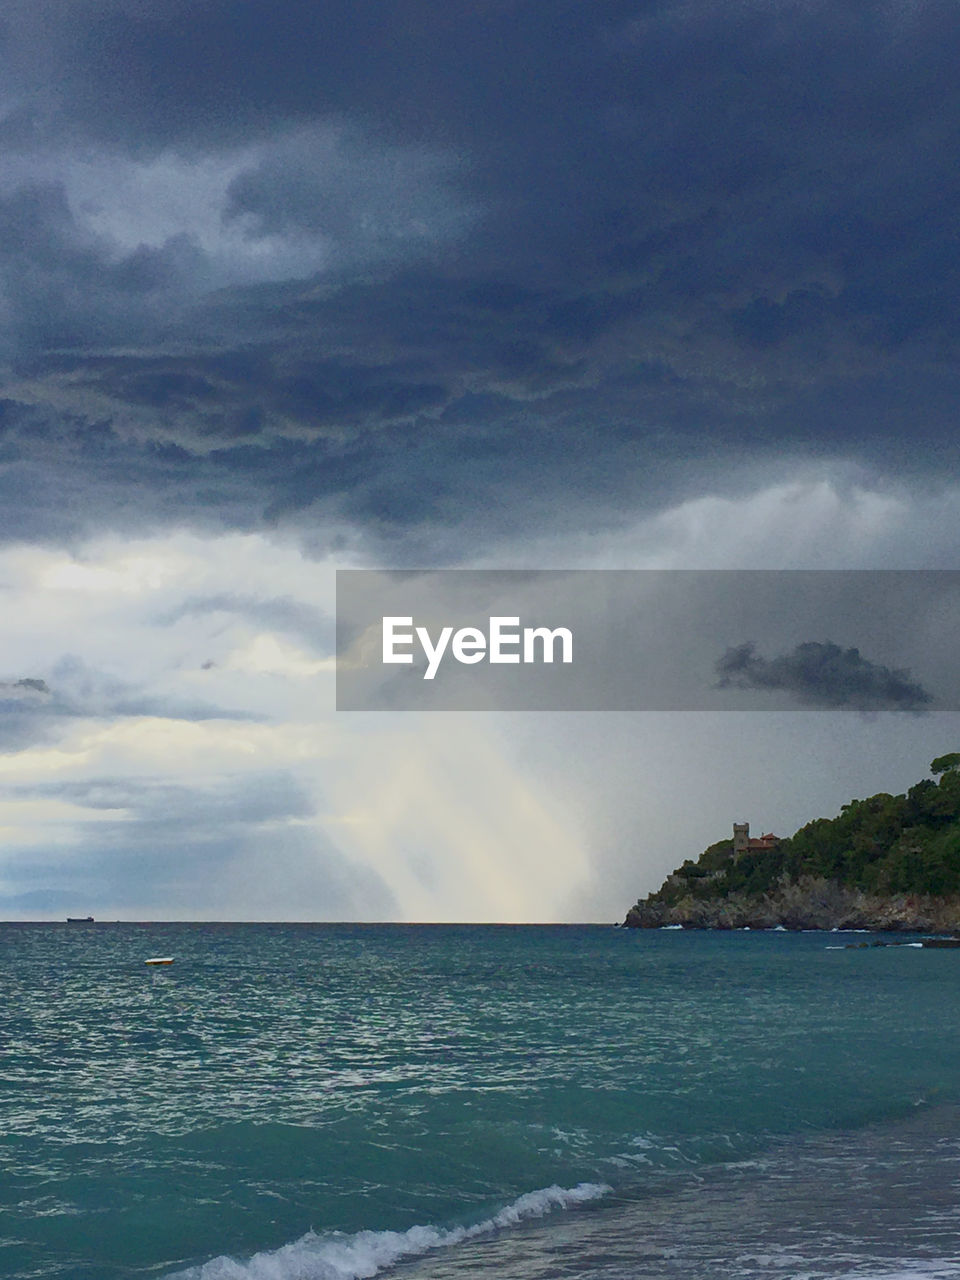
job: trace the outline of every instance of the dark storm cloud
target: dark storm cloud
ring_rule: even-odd
[[[242,283],[191,305],[212,270],[210,253],[183,235],[131,252],[85,238],[81,214],[56,186],[13,187],[1,199],[10,234],[0,259],[19,355],[7,397],[111,437],[101,466],[82,463],[73,523],[162,518],[153,497],[124,512],[119,496],[127,485],[170,492],[167,516],[247,526],[337,514],[380,538],[420,539],[459,523],[464,539],[486,528],[492,505],[530,526],[557,524],[576,485],[598,524],[664,500],[680,458],[698,484],[745,459],[807,454],[852,457],[876,467],[954,468],[960,275],[953,228],[960,196],[956,150],[960,132],[960,17],[954,5],[932,0],[915,5],[539,3],[529,0],[310,2],[79,0],[54,6],[11,6],[7,37],[10,146],[22,157],[98,149],[121,164],[174,154],[188,166],[254,143],[260,149],[225,185],[219,216],[256,257],[280,247],[293,256],[272,280]],[[10,446],[27,477],[65,457],[64,443],[38,448],[18,436]],[[61,526],[64,510],[39,493],[39,516],[13,509],[8,519]],[[313,240],[331,246],[328,268],[289,264]],[[182,497],[167,488],[171,462],[148,446],[178,448]]]
[[[752,642],[728,650],[715,664],[719,688],[771,690],[795,694],[801,703],[821,707],[847,707],[863,711],[894,710],[920,711],[932,702],[932,697],[906,670],[892,669],[864,658],[856,647],[844,648],[834,643],[806,642],[797,645],[791,652],[768,659],[758,654]]]
[[[124,422],[113,422],[106,414],[89,417],[75,411],[59,411],[50,404],[0,401],[0,507],[3,513],[0,530],[5,539],[43,542],[76,540],[107,527],[126,531],[155,529],[172,522],[188,523],[202,530],[261,527],[262,515],[261,475],[282,471],[284,461],[257,453],[248,467],[230,455],[197,455],[164,438],[139,438],[129,430],[130,407],[123,410]],[[156,436],[166,429],[161,415],[156,425]]]
[[[180,356],[113,355],[97,357],[55,356],[20,365],[22,376],[38,383],[65,404],[96,406],[113,421],[118,437],[169,440],[196,454],[249,441],[269,445],[285,438],[337,437],[437,413],[451,394],[408,363],[396,367],[330,359],[298,352],[266,349],[259,352]]]
[[[63,347],[95,348],[99,344],[148,338],[178,310],[190,281],[202,267],[202,256],[186,236],[175,236],[158,249],[143,245],[131,252],[119,255],[105,239],[93,235],[78,224],[61,183],[21,185],[5,197],[0,194],[0,269],[7,317],[2,354],[10,358],[21,351]]]
[[[223,217],[226,226],[238,225],[252,242],[267,237],[322,237],[338,264],[358,259],[417,257],[467,230],[475,216],[458,184],[460,166],[455,157],[412,145],[404,147],[379,144],[365,137],[359,129],[343,127],[329,129],[298,130],[271,145],[262,159],[233,179],[227,191]]]

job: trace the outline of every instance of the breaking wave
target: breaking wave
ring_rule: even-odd
[[[488,1219],[474,1225],[447,1229],[429,1225],[416,1225],[403,1232],[383,1231],[362,1231],[354,1234],[309,1232],[297,1240],[278,1249],[257,1254],[244,1261],[222,1256],[203,1264],[172,1273],[167,1280],[368,1280],[395,1263],[549,1214],[601,1198],[612,1189],[604,1184],[582,1183],[572,1188],[550,1187],[526,1193]]]

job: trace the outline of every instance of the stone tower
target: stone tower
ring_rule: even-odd
[[[739,823],[733,822],[733,851],[734,859],[747,850],[749,842],[749,823]]]

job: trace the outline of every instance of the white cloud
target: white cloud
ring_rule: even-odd
[[[335,673],[336,666],[334,658],[312,659],[301,648],[279,640],[275,635],[260,633],[252,638],[248,644],[232,651],[225,660],[224,665],[228,670],[256,674],[276,675],[296,678]]]
[[[109,912],[165,915],[312,918],[390,913],[405,919],[542,920],[615,918],[675,864],[725,833],[735,817],[784,832],[858,794],[910,785],[934,756],[957,745],[957,716],[863,718],[849,714],[365,715],[334,712],[329,625],[334,605],[334,562],[308,560],[293,541],[237,534],[205,538],[181,532],[155,538],[99,540],[72,552],[17,546],[0,551],[0,594],[6,622],[0,640],[0,679],[46,679],[53,704],[67,679],[90,687],[81,712],[44,722],[44,734],[0,752],[0,827],[6,831],[0,868],[8,894],[31,887],[30,866],[44,856],[46,886],[59,859],[74,884],[84,868]],[[755,486],[740,497],[703,496],[600,540],[560,539],[525,556],[526,564],[741,567],[745,564],[850,565],[946,559],[960,525],[958,492],[912,495],[818,477]],[[98,691],[114,680],[130,702],[152,697],[157,710],[97,711]],[[168,707],[200,701],[256,718],[181,718]],[[16,715],[41,714],[23,701]],[[155,802],[166,787],[170,812]],[[178,857],[190,870],[168,871]],[[142,896],[130,898],[132,874]],[[326,618],[323,636],[310,629]]]
[[[548,919],[589,873],[584,844],[547,789],[527,784],[523,771],[506,766],[495,729],[474,719],[338,716],[333,711],[331,656],[270,627],[271,607],[281,622],[300,608],[329,616],[333,602],[333,566],[305,559],[295,545],[248,534],[206,539],[181,533],[164,538],[98,541],[73,554],[20,547],[0,552],[0,580],[11,625],[0,640],[0,670],[47,679],[55,697],[66,678],[89,684],[85,714],[56,721],[43,740],[0,755],[0,823],[16,833],[6,852],[21,866],[26,851],[61,838],[76,817],[71,845],[83,847],[86,810],[78,802],[57,800],[55,789],[111,781],[152,788],[163,784],[196,793],[199,812],[207,790],[272,774],[287,776],[308,799],[313,811],[270,816],[270,839],[263,838],[261,871],[279,846],[293,848],[285,868],[292,886],[307,871],[311,841],[318,850],[333,847],[363,876],[380,878],[405,919]],[[259,715],[263,721],[177,718],[170,714],[97,714],[96,690],[112,681],[129,686],[130,696],[209,703]],[[275,890],[269,901],[260,893],[239,902],[233,888],[230,915],[286,910],[302,918],[323,914],[323,905]],[[123,832],[132,854],[153,836],[135,813]],[[201,858],[210,833],[193,830],[187,813],[179,838]],[[246,846],[235,854],[245,869],[236,882],[255,882],[256,855]],[[195,888],[179,905],[188,915],[197,912]],[[66,652],[80,660],[79,674],[63,663]],[[36,789],[52,788],[49,799],[33,799]]]

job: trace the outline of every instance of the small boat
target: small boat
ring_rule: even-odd
[[[173,963],[173,957],[154,957],[145,959],[145,963],[149,965],[169,965]]]
[[[922,946],[925,948],[956,948],[960,947],[960,938],[952,937],[932,937],[922,939]]]
[[[85,923],[94,923],[94,917],[90,916],[80,918],[75,918],[67,917],[65,922],[74,924]]]

